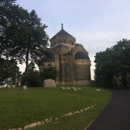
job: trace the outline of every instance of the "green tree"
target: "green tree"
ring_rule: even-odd
[[[119,59],[121,62],[120,66],[119,75],[121,76],[121,80],[124,87],[128,87],[128,85],[127,78],[130,71],[130,40],[124,39],[123,40],[118,42],[118,44],[113,47],[114,51],[118,52],[118,53],[122,54],[119,58]]]
[[[26,80],[29,82],[27,82],[27,86],[32,87],[41,87],[43,84],[43,82],[39,71],[35,70],[34,71],[30,71],[27,76],[23,75],[22,80],[22,84],[23,86]]]
[[[28,81],[27,84],[27,86],[32,87],[41,87],[43,82],[42,81],[40,73],[38,70],[37,71],[35,65],[32,61],[30,64],[29,62],[28,69],[28,75],[25,75],[25,73],[23,73],[22,78],[22,85],[24,85],[26,80]]]
[[[51,67],[47,68],[44,68],[41,72],[42,81],[43,80],[48,79],[52,79],[56,80],[56,78],[58,74],[58,72],[55,67]]]
[[[13,58],[9,56],[9,51],[11,48],[9,46],[10,41],[11,43],[11,38],[10,38],[11,36],[6,33],[8,29],[8,28],[11,24],[12,18],[16,16],[13,16],[12,11],[12,9],[14,13],[15,11],[13,10],[17,7],[15,5],[13,8],[12,4],[15,3],[16,0],[1,0],[0,3],[0,82],[4,81],[5,79],[10,78],[15,79],[16,73],[19,74],[19,69],[17,65],[17,61]]]
[[[0,43],[1,47],[3,46],[2,50],[4,53],[4,49],[7,48],[7,49],[12,47],[11,46],[11,45],[17,43],[18,41],[19,40],[23,40],[21,39],[20,38],[20,31],[19,31],[22,27],[23,19],[24,21],[28,14],[28,12],[17,5],[15,5],[13,1],[16,1],[14,0],[3,0],[1,1],[0,2]],[[5,55],[7,52],[6,50]],[[3,52],[2,54],[4,54]],[[21,36],[22,38],[22,35]]]
[[[45,55],[49,56],[50,52],[49,54],[47,47],[48,43],[48,36],[45,31],[46,25],[41,23],[41,19],[37,16],[36,12],[33,10],[29,13],[28,11],[22,8],[17,5],[13,4],[9,2],[4,2],[4,3],[0,5],[0,17],[1,21],[0,26],[0,39],[1,37],[0,47],[1,57],[13,59],[15,59],[21,63],[21,64],[24,63],[26,64],[26,68],[25,75],[29,74],[28,73],[28,68],[29,60],[30,60],[35,63],[37,63],[44,58]]]
[[[128,87],[127,78],[130,71],[130,41],[125,39],[121,40],[123,41],[120,41],[114,46],[110,48],[108,48],[104,51],[102,52],[96,53],[95,60],[96,66],[95,73],[95,77],[96,85],[104,87],[110,87],[108,88],[118,87],[118,78],[121,78],[121,83],[123,86],[124,87]]]
[[[96,64],[95,77],[96,84],[99,86],[105,86],[105,87],[109,86],[113,87],[113,83],[112,81],[114,77],[115,69],[114,71],[115,65],[114,63],[113,65],[115,58],[112,56],[116,56],[108,49],[104,52],[101,52],[96,54],[95,61]],[[112,59],[109,57],[113,57]]]
[[[19,73],[19,68],[17,66],[17,62],[14,60],[10,60],[0,59],[0,82],[3,82],[5,79],[10,78],[14,79],[16,75],[16,73]]]
[[[0,4],[9,3],[13,3],[17,0],[1,0],[0,3]]]

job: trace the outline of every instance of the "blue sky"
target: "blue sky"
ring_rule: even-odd
[[[26,9],[30,12],[33,8],[35,10],[38,15],[42,20],[42,23],[47,25],[49,27],[45,30],[51,39],[61,28],[61,23],[65,24],[64,25],[64,30],[66,31],[76,38],[76,43],[79,43],[83,45],[85,49],[89,52],[89,56],[91,61],[92,66],[91,67],[91,71],[92,79],[94,74],[93,71],[95,67],[94,66],[94,57],[97,52],[104,51],[107,47],[111,47],[112,46],[124,38],[126,39],[130,39],[130,0],[76,0],[39,0],[35,1],[31,0],[17,0],[15,4],[18,4],[25,9]],[[22,71],[24,67],[22,65],[21,69]]]

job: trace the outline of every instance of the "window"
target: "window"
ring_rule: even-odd
[[[50,63],[47,67],[47,69],[51,68],[51,67]]]
[[[69,73],[69,64],[67,64],[66,67],[66,73]]]

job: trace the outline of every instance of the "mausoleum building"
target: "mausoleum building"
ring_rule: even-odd
[[[63,25],[61,29],[56,35],[54,35],[50,40],[50,51],[53,52],[54,56],[53,60],[46,57],[43,62],[43,67],[49,67],[51,66],[56,67],[57,71],[58,71],[58,75],[56,79],[56,83],[59,84],[65,84],[84,85],[89,85],[91,84],[90,67],[91,66],[90,59],[88,55],[88,53],[81,44],[76,44],[76,38],[71,35],[63,29]]]

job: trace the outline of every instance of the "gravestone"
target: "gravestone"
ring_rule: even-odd
[[[56,84],[54,80],[52,79],[47,79],[45,80],[44,81],[44,87],[56,87]]]
[[[15,85],[12,85],[12,88],[15,88]]]
[[[23,88],[23,90],[26,90],[27,88],[28,87],[24,85]]]
[[[100,89],[96,89],[96,91],[102,91]]]
[[[11,85],[7,85],[7,88],[11,88]]]
[[[60,87],[64,90],[67,88],[64,87]]]
[[[72,87],[73,90],[76,91],[77,91],[77,88],[76,87]]]

